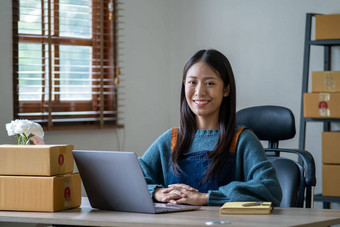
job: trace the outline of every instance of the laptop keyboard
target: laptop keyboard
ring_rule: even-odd
[[[163,208],[168,209],[178,209],[183,207],[183,205],[170,204],[162,203],[154,203],[154,207],[157,209],[165,209]]]

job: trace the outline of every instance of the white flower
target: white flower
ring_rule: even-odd
[[[6,124],[6,129],[9,136],[14,136],[18,137],[18,144],[25,144],[29,142],[31,137],[36,136],[42,139],[43,139],[44,135],[44,132],[41,126],[37,123],[27,120],[18,119],[14,121],[11,121],[11,123]]]
[[[14,128],[14,124],[10,123],[8,123],[6,125],[6,129],[9,137],[10,136],[14,136],[15,135]],[[12,122],[14,122],[13,120]]]

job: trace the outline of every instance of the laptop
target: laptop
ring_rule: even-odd
[[[91,206],[91,207],[106,210],[122,211],[146,213],[161,213],[181,211],[194,210],[199,209],[201,206],[181,205],[176,205],[161,203],[154,203],[148,190],[144,175],[139,163],[137,155],[133,152],[115,151],[73,150],[73,155]]]

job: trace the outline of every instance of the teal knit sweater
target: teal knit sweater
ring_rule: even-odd
[[[234,181],[226,185],[222,186],[217,190],[209,190],[208,205],[214,206],[219,206],[230,201],[271,201],[274,206],[279,206],[281,201],[282,194],[280,186],[276,176],[275,170],[269,161],[267,161],[262,145],[258,139],[251,130],[245,129],[239,137],[236,149],[236,165]],[[167,131],[156,140],[139,160],[141,166],[143,170],[149,189],[150,195],[153,195],[155,187],[168,187],[168,182],[169,164],[171,152],[171,129]],[[213,150],[217,143],[219,134],[219,130],[197,130],[195,137],[191,146],[187,152],[192,152],[204,150]]]

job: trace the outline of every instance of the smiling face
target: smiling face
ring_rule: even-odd
[[[223,81],[217,72],[212,69],[209,65],[203,62],[198,62],[193,65],[190,68],[187,72],[186,77],[184,82],[185,90],[185,97],[188,104],[191,110],[196,116],[196,121],[197,129],[218,129],[219,112],[222,101],[224,97],[228,96],[230,88],[229,86],[225,87]]]

